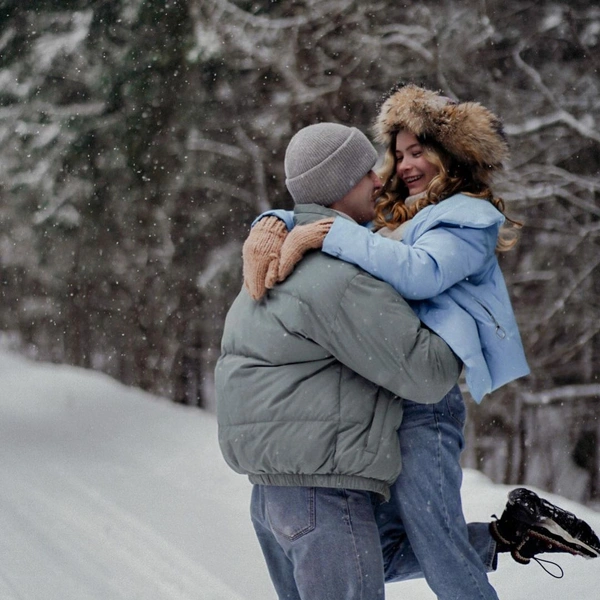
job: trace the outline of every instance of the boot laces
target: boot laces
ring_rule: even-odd
[[[537,562],[538,564],[546,573],[554,578],[559,579],[563,578],[564,574],[564,571],[561,566],[557,563],[544,559],[539,558],[534,556],[533,560]],[[551,565],[558,569],[559,574],[554,573],[544,564]]]

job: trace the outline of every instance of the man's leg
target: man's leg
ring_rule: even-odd
[[[460,392],[456,386],[439,404],[425,405],[406,401],[403,421],[399,434],[402,456],[402,471],[392,490],[392,502],[376,506],[376,515],[381,533],[387,581],[399,581],[423,574],[428,584],[440,600],[497,600],[497,594],[487,580],[486,572],[495,568],[495,544],[485,523],[473,524],[468,528],[463,515],[460,494],[462,471],[459,460],[464,443],[463,432],[465,408]],[[394,510],[399,518],[393,516]]]
[[[254,485],[251,498],[251,516],[253,525],[266,562],[269,573],[279,599],[302,600],[295,581],[293,564],[279,544],[271,529],[266,510],[265,486]]]
[[[343,489],[265,486],[254,486],[251,505],[252,520],[274,585],[280,600],[384,600],[384,577],[379,535],[373,512],[373,501],[371,493]]]

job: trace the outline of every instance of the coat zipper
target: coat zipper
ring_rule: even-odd
[[[505,330],[498,321],[490,309],[478,299],[473,296],[473,298],[483,309],[488,315],[490,319],[495,325],[495,332],[499,339],[503,339],[506,338],[506,332]]]

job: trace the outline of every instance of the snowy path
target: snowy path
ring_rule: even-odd
[[[248,506],[250,487],[245,479],[228,470],[217,449],[215,418],[198,410],[177,406],[121,385],[100,374],[59,366],[33,364],[0,352],[0,600],[276,600],[249,521]],[[503,556],[500,571],[491,576],[502,600],[596,600],[600,583],[600,562],[564,557],[560,561],[566,573],[564,580],[554,581],[537,566],[522,567]],[[483,520],[502,509],[508,488],[493,485],[477,472],[466,472],[465,509],[470,519]],[[387,587],[387,600],[433,600],[433,596],[421,580]],[[591,522],[600,531],[600,514],[552,496]]]
[[[197,600],[200,588],[208,599],[221,600],[235,596],[231,589],[192,561],[155,530],[84,482],[79,476],[46,470],[44,479],[13,482],[13,489],[2,493],[0,503],[3,515],[2,530],[13,528],[13,535],[2,541],[3,550],[9,551],[11,547],[29,547],[32,553],[26,559],[31,568],[25,581],[15,581],[11,583],[17,598],[30,598],[40,584],[47,585],[49,581],[37,581],[36,565],[47,564],[55,575],[49,580],[60,582],[60,593],[69,598],[147,598],[153,596],[171,600]],[[24,497],[30,501],[27,507],[18,506]],[[10,575],[3,573],[3,579],[10,582]],[[10,573],[18,570],[3,568]]]
[[[88,375],[56,367],[39,366],[33,379],[11,357],[12,369],[0,368],[0,456],[0,599],[5,600],[150,600],[242,600],[243,596],[227,583],[228,573],[223,571],[223,560],[218,558],[215,569],[207,569],[212,548],[197,546],[204,528],[213,527],[225,504],[219,497],[222,488],[215,488],[215,496],[200,488],[210,483],[185,472],[185,464],[169,464],[169,460],[183,461],[173,450],[181,438],[189,450],[190,432],[197,438],[208,432],[213,437],[215,428],[197,427],[185,432],[186,411],[100,378],[113,394],[102,394],[96,379],[88,391],[77,378]],[[187,527],[195,523],[198,529],[190,538],[192,544],[187,550],[169,520],[183,521],[188,515]],[[194,507],[183,501],[185,488],[192,490],[198,505]],[[139,452],[146,442],[145,433],[161,433],[159,441],[149,440],[146,452]],[[186,462],[199,462],[201,454],[187,457]],[[204,443],[198,439],[197,450],[201,453]],[[205,503],[215,509],[202,510]],[[195,475],[202,475],[196,464]]]

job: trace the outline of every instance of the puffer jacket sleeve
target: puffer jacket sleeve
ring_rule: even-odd
[[[496,239],[496,228],[479,228],[450,226],[431,229],[420,236],[413,246],[378,235],[351,221],[337,217],[323,243],[323,252],[357,265],[372,275],[388,283],[406,299],[420,300],[434,297],[460,281],[479,271],[494,254]]]
[[[452,351],[442,339],[423,326],[409,306],[390,286],[363,273],[359,273],[351,281],[336,308],[335,316],[326,330],[325,337],[318,341],[325,347],[342,363],[363,377],[389,390],[400,397],[423,403],[437,403],[456,383],[460,370],[460,363]]]

